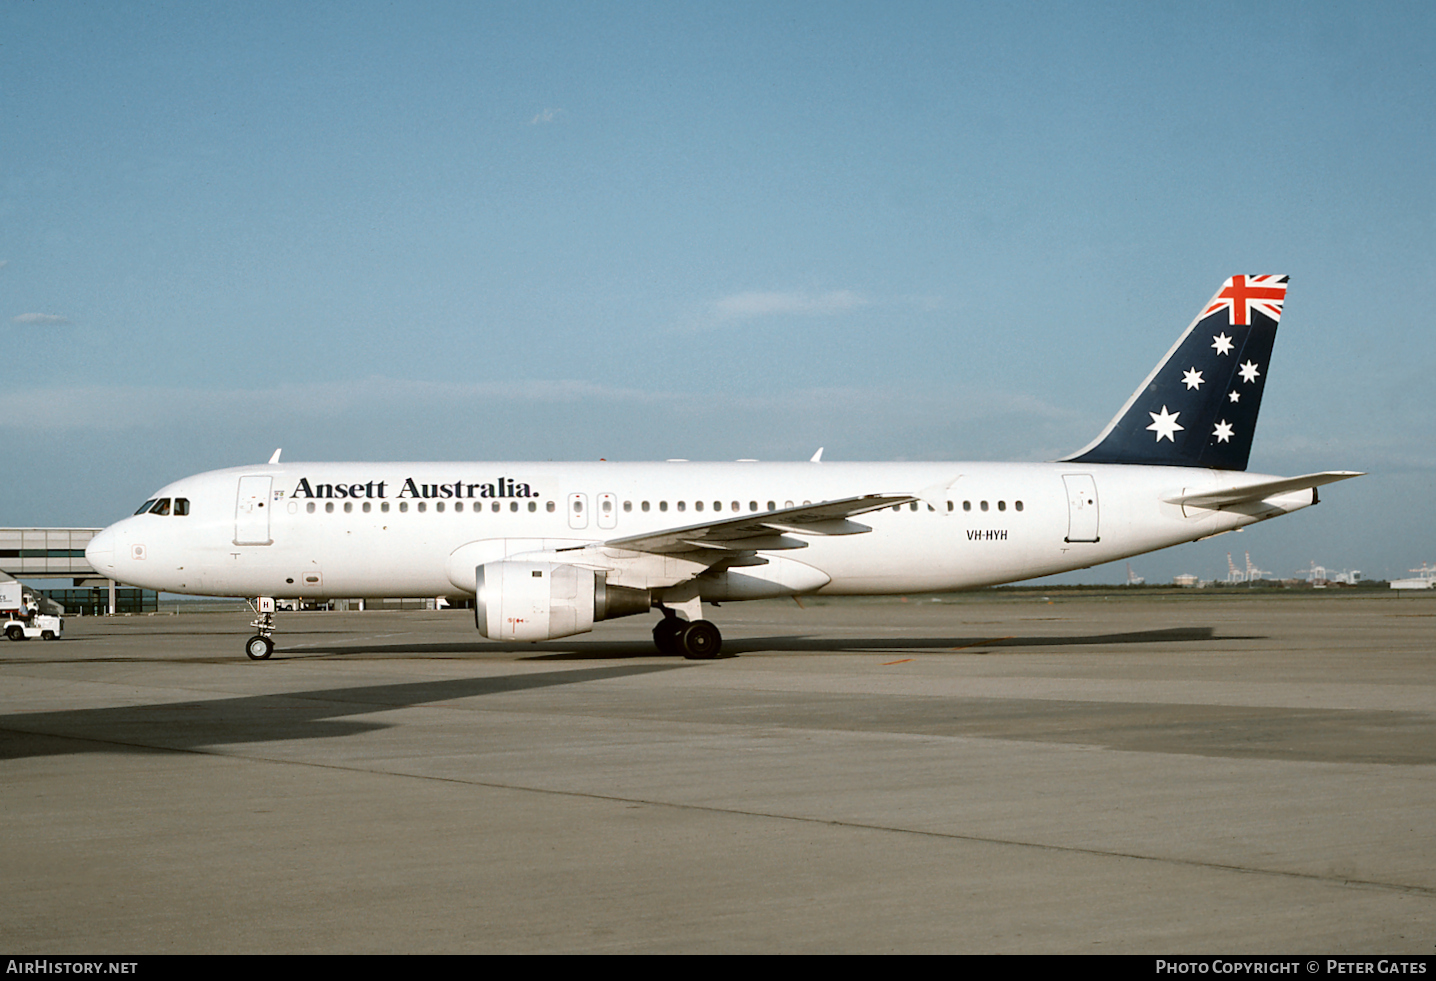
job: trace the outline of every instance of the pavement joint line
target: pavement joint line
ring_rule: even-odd
[[[299,644],[286,644],[276,649],[278,653],[293,650],[330,645],[335,644],[332,637],[321,641]],[[391,632],[374,635],[367,635],[355,637],[351,640],[346,634],[345,642],[350,644],[377,640],[399,636],[406,636],[405,632]]]
[[[0,731],[22,732],[31,735],[275,765],[310,767],[348,773],[355,773],[608,802],[654,806],[675,809],[882,832],[928,838],[1042,850],[1066,854],[1122,859],[1199,869],[1221,871],[1436,898],[1436,887],[1366,880],[1135,853],[875,824],[841,819],[823,818],[716,806],[512,784],[463,778],[407,773],[400,771],[253,755],[197,748],[180,748],[64,734],[37,733],[0,727]]]

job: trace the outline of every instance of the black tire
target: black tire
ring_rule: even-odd
[[[697,660],[717,658],[721,650],[722,641],[719,629],[711,621],[700,620],[689,623],[681,635],[682,654],[685,658]]]
[[[252,660],[262,660],[269,659],[273,652],[274,646],[272,639],[259,635],[255,635],[246,642],[246,654]]]
[[[23,628],[16,624],[12,624],[6,630],[6,636],[11,641],[21,641],[25,639]]]
[[[56,634],[52,631],[46,630],[41,633],[41,639],[45,641],[51,641],[56,639]]]
[[[675,617],[664,616],[653,629],[653,640],[661,655],[674,656],[683,653],[680,638],[687,623]]]

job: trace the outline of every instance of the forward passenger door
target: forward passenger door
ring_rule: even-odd
[[[266,475],[248,475],[239,477],[235,521],[234,545],[272,545],[269,514],[272,478]]]

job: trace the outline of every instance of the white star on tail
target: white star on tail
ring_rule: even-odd
[[[1229,399],[1232,403],[1236,403],[1240,401],[1240,393],[1234,390],[1229,393]]]
[[[1239,373],[1244,381],[1249,383],[1254,382],[1256,378],[1259,374],[1258,367],[1254,362],[1249,361],[1241,365]]]
[[[1194,367],[1184,372],[1183,380],[1188,390],[1199,389],[1203,382],[1203,373],[1197,370]]]
[[[1221,421],[1217,423],[1213,434],[1216,438],[1218,442],[1229,442],[1233,434],[1233,426],[1225,421]]]
[[[1156,432],[1156,441],[1160,442],[1163,438],[1174,442],[1174,432],[1184,430],[1184,428],[1176,423],[1180,413],[1169,413],[1168,407],[1164,405],[1160,414],[1148,412],[1154,422],[1146,429]]]
[[[1223,355],[1230,353],[1233,348],[1233,339],[1224,333],[1214,336],[1214,344],[1211,346],[1216,350],[1218,354]]]

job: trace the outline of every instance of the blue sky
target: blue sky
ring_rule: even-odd
[[[1322,507],[1256,529],[1133,561],[1152,582],[1183,572],[1221,576],[1228,549],[1284,576],[1312,561],[1389,576],[1436,557],[1432,518],[1436,172],[1436,8],[1428,4],[977,4],[937,3],[583,4],[68,4],[0,5],[0,324],[13,359],[0,388],[0,433],[29,452],[0,461],[0,525],[100,525],[127,513],[157,485],[191,472],[265,459],[279,445],[288,459],[805,459],[821,444],[828,459],[1051,459],[1088,443],[1228,274],[1274,272],[1293,277],[1250,466],[1267,473],[1360,468],[1373,476],[1328,489]]]

